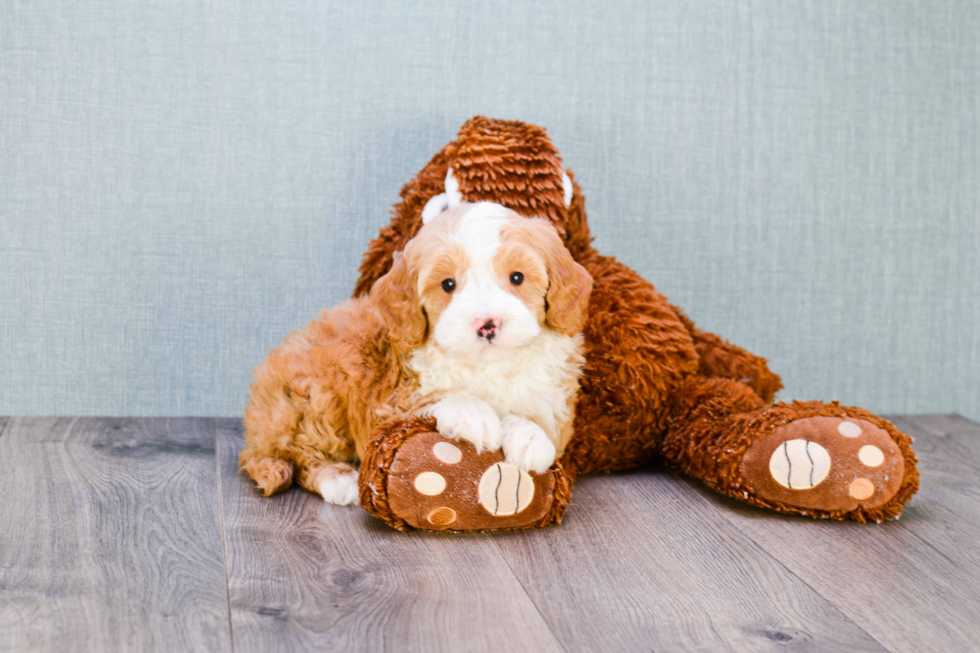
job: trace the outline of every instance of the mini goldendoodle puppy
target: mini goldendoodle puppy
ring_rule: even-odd
[[[583,355],[582,332],[593,279],[568,253],[554,228],[544,220],[525,218],[495,203],[464,204],[430,218],[370,294],[325,312],[304,330],[294,332],[257,368],[245,420],[246,445],[239,462],[267,496],[290,486],[295,476],[300,485],[334,504],[345,505],[357,501],[357,470],[350,464],[359,461],[369,436],[381,422],[411,413],[435,417],[440,434],[472,443],[478,450],[502,448],[507,461],[527,471],[545,472],[563,451],[571,435]]]

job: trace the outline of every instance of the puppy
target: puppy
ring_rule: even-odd
[[[570,438],[583,358],[582,335],[593,279],[572,259],[552,225],[541,219],[527,219],[497,204],[485,203],[462,205],[431,218],[397,258],[390,272],[375,284],[368,297],[359,297],[324,313],[304,330],[293,333],[257,368],[245,420],[246,445],[239,462],[267,497],[294,482],[337,505],[353,504],[358,496],[356,462],[362,457],[369,436],[382,421],[409,414],[434,417],[440,434],[472,443],[478,451],[503,449],[507,461],[525,470],[544,473],[561,454]]]

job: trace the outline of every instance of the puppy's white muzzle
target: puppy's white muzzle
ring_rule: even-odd
[[[495,358],[527,344],[537,336],[541,330],[536,318],[518,298],[502,289],[495,283],[472,278],[453,297],[449,305],[439,318],[433,334],[436,341],[448,354],[464,359]]]

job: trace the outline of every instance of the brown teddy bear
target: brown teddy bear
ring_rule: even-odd
[[[525,216],[546,218],[558,229],[571,255],[593,276],[594,283],[584,335],[588,349],[572,439],[562,459],[543,475],[530,475],[504,463],[500,452],[477,453],[470,445],[439,436],[432,419],[407,417],[382,424],[367,447],[359,477],[361,506],[394,527],[457,531],[523,528],[561,522],[575,475],[638,467],[658,459],[729,497],[776,511],[819,518],[879,521],[896,517],[918,488],[917,460],[908,437],[885,420],[862,409],[821,402],[770,403],[783,384],[761,358],[700,329],[632,269],[592,248],[582,193],[543,128],[529,124],[475,117],[403,188],[391,222],[369,245],[354,296],[366,295],[421,226],[423,218],[462,202],[496,201]],[[436,493],[416,479],[431,479],[435,473],[443,478]]]

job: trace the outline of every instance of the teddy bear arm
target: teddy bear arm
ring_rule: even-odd
[[[658,439],[664,430],[674,390],[686,379],[697,374],[698,361],[692,338],[667,301],[651,284],[630,268],[611,257],[603,256],[592,250],[579,260],[593,277],[594,283],[585,330],[586,356],[572,437],[562,464],[577,473],[591,473],[623,469],[643,465],[656,455]]]
[[[478,451],[468,442],[446,437],[437,432],[436,418],[402,415],[380,424],[366,446],[360,467],[358,480],[361,505],[366,511],[399,530],[419,529],[441,531],[505,530],[543,526],[561,521],[571,496],[572,477],[557,461],[544,473],[525,472],[506,462],[500,449]]]

